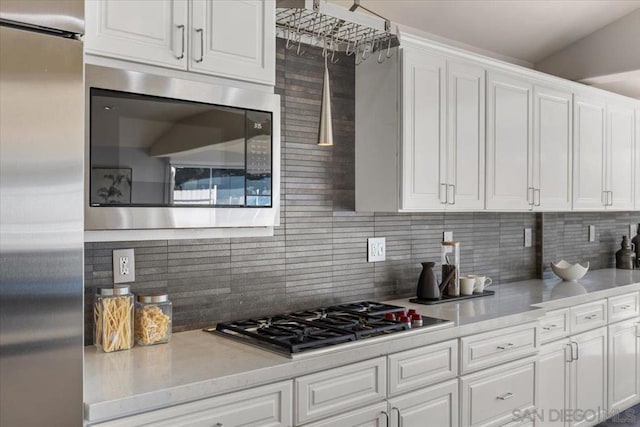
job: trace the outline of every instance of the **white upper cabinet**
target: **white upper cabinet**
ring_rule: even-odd
[[[480,66],[468,63],[447,61],[447,142],[446,146],[447,158],[447,191],[446,195],[447,209],[462,210],[484,210],[485,178],[485,70]]]
[[[191,10],[192,27],[189,35],[191,42],[191,51],[189,66],[191,70],[231,78],[238,78],[271,85],[275,84],[275,1],[269,0],[218,0],[214,1],[202,0],[193,0]]]
[[[464,61],[456,61],[443,55],[411,46],[405,46],[391,58],[380,64],[375,61],[365,61],[356,68],[356,211],[411,211],[484,210],[485,142],[485,70],[482,66]]]
[[[402,127],[403,142],[401,147],[402,155],[402,180],[401,209],[406,210],[418,210],[440,208],[445,204],[447,188],[446,177],[446,158],[444,130],[445,126],[445,115],[440,113],[444,103],[446,87],[444,83],[446,62],[444,57],[413,50],[403,49],[402,68]]]
[[[532,101],[533,85],[525,79],[509,74],[489,71],[487,79],[487,142],[486,165],[486,208],[492,210],[526,210],[532,208],[534,195],[531,173],[532,165]]]
[[[89,53],[156,65],[187,70],[186,52],[188,15],[188,2],[184,0],[92,0],[85,2],[86,29],[85,42],[85,50]]]
[[[534,189],[533,202],[535,210],[543,210],[564,211],[571,210],[572,188],[572,93],[536,85],[534,89],[533,169],[533,185]]]
[[[634,208],[634,166],[635,160],[633,155],[634,151],[634,107],[621,104],[611,104],[607,105],[607,135],[606,139],[607,147],[606,188],[605,201],[608,209],[629,210]]]
[[[573,158],[573,210],[603,210],[606,204],[605,195],[605,122],[606,104],[601,100],[589,98],[575,94],[574,101],[574,135]]]
[[[270,85],[275,85],[275,0],[86,0],[86,35],[85,48],[87,53],[154,65],[192,71],[200,73]]]

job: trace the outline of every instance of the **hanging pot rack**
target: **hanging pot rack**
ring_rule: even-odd
[[[360,5],[360,0],[354,0],[354,4],[348,9],[329,3],[324,0],[276,0],[276,30],[279,37],[286,39],[286,48],[295,50],[298,55],[302,55],[306,52],[304,45],[308,45],[322,48],[324,57],[331,57],[332,62],[338,62],[335,52],[343,52],[349,56],[355,55],[356,65],[372,56],[376,56],[379,64],[393,55],[393,48],[399,46],[399,41],[396,32],[392,31],[391,21]],[[355,12],[359,8],[363,9],[372,15]]]

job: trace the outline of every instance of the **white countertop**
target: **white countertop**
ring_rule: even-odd
[[[327,352],[292,359],[223,337],[196,330],[174,334],[169,344],[147,347],[136,347],[129,351],[105,354],[97,352],[94,347],[85,347],[84,387],[85,419],[91,422],[106,420],[282,380],[342,365],[480,332],[534,320],[543,315],[546,310],[586,302],[608,296],[640,290],[640,271],[607,269],[590,272],[577,285],[556,280],[534,280],[491,286],[497,295],[430,306],[412,304],[406,299],[398,299],[384,302],[416,309],[420,314],[454,321],[454,326],[438,330],[415,330],[334,347]]]

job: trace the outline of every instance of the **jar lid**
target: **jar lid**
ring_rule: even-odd
[[[137,295],[137,299],[139,302],[146,303],[154,303],[167,302],[168,300],[168,294],[164,293],[160,293],[160,294]]]
[[[126,295],[130,293],[130,286],[126,285],[114,285],[113,287],[107,288],[98,288],[96,294],[104,296],[115,296]]]

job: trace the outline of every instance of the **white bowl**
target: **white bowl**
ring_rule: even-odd
[[[556,263],[550,263],[552,269],[554,273],[565,281],[575,281],[583,277],[588,271],[590,266],[589,262],[587,262],[585,267],[578,263],[574,264],[567,263],[564,259]]]

